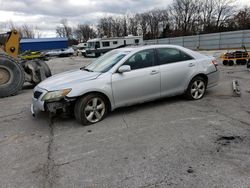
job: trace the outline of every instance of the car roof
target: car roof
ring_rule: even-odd
[[[176,48],[185,52],[189,54],[190,55],[191,55],[195,58],[204,58],[205,56],[197,52],[187,48],[181,46],[175,45],[161,44],[157,44],[155,45],[147,45],[129,46],[125,47],[116,49],[117,51],[122,52],[135,52],[148,49],[161,48]]]
[[[175,48],[184,49],[188,49],[181,46],[175,45],[167,45],[163,44],[161,45],[157,44],[155,45],[142,45],[132,46],[128,46],[121,48],[118,49],[122,51],[126,51],[141,50],[145,49],[160,48]]]

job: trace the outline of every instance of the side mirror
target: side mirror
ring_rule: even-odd
[[[128,65],[121,65],[123,66],[119,67],[118,72],[121,73],[127,72],[131,71],[131,67]]]

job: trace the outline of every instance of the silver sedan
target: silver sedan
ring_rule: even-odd
[[[101,121],[107,114],[107,112],[112,111],[117,108],[150,101],[161,98],[166,97],[184,94],[189,99],[197,100],[203,97],[207,88],[217,85],[219,78],[219,73],[216,61],[213,57],[209,57],[188,49],[179,46],[171,45],[152,45],[148,46],[123,48],[111,51],[100,57],[90,64],[77,70],[70,71],[53,76],[40,83],[34,90],[33,101],[31,106],[31,110],[34,116],[39,111],[48,111],[52,113],[64,112],[73,109],[76,120],[84,125],[91,124]]]

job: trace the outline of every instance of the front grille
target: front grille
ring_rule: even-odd
[[[38,91],[35,91],[34,94],[34,98],[37,99],[42,95],[42,92]]]

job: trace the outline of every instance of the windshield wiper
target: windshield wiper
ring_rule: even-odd
[[[90,72],[94,72],[94,71],[84,67],[83,67],[79,69],[84,70]]]

